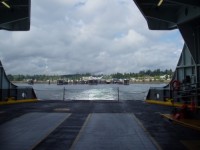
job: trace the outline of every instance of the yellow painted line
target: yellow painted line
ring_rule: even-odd
[[[168,100],[169,101],[152,100],[146,100],[145,102],[149,103],[150,104],[154,104],[166,106],[178,107],[182,107],[183,103],[177,103],[179,102],[172,103],[172,102]],[[200,109],[200,106],[196,106],[197,109]],[[191,107],[189,103],[188,105],[189,109]]]
[[[169,119],[174,123],[187,127],[200,131],[200,120],[188,119],[180,119],[182,120],[173,119],[171,115],[169,114],[161,114],[162,117]]]
[[[71,110],[68,108],[55,108],[54,111],[59,112],[67,112]]]
[[[174,103],[170,101],[166,101],[154,100],[146,100],[145,102],[152,104],[156,104],[160,105],[169,106],[180,107],[184,104],[180,103],[174,102],[176,103]]]
[[[38,100],[36,99],[24,99],[22,100],[12,100],[4,101],[0,102],[0,105],[15,104],[18,103],[23,103],[34,102],[38,102]]]

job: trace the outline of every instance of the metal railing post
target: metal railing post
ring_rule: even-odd
[[[65,99],[65,88],[64,86],[63,93],[63,102]]]
[[[119,101],[119,87],[117,88],[118,94],[118,103]]]

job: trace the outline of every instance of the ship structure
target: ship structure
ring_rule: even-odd
[[[25,0],[15,1],[10,0],[6,1],[1,1],[0,12],[0,30],[17,31],[26,31],[30,30],[30,13],[31,1],[29,0]],[[1,62],[0,60],[0,104],[9,103],[25,102],[29,102],[36,101],[37,98],[35,93],[32,87],[28,86],[28,87],[17,86],[10,82],[6,75],[5,71]]]
[[[178,104],[178,103],[182,104],[186,102],[191,103],[192,102],[197,109],[200,105],[200,2],[196,0],[187,1],[183,0],[152,0],[148,1],[140,0],[133,0],[138,7],[145,18],[147,22],[148,26],[150,30],[169,30],[178,29],[183,37],[185,43],[184,44],[183,49],[176,68],[171,82],[166,86],[162,88],[151,88],[148,93],[147,97],[147,101],[152,102],[159,103],[163,103],[170,101],[174,104]]]
[[[172,107],[167,107],[151,105],[138,101],[109,102],[78,101],[72,102],[48,100],[44,102],[40,101],[36,103],[28,103],[20,105],[5,105],[1,106],[0,117],[0,149],[6,150],[9,149],[59,149],[63,150],[68,149],[81,149],[110,150],[123,149],[152,150],[161,149],[165,150],[174,149],[199,149],[199,142],[200,136],[198,132],[177,126],[171,127],[171,123],[160,119],[160,113],[165,113]],[[200,4],[199,0],[133,0],[144,16],[151,30],[166,30],[179,29],[185,43],[178,63],[172,80],[169,84],[161,88],[151,88],[148,93],[146,102],[151,102],[176,106],[181,105],[186,102],[194,105],[196,110],[200,107],[200,18]],[[0,13],[0,29],[12,31],[26,31],[30,29],[30,11],[31,5],[30,0],[1,0]],[[0,63],[0,104],[7,101],[14,102],[30,99],[36,99],[34,91],[32,87],[19,87],[13,84],[8,80],[1,62]],[[197,111],[195,111],[196,117],[200,117]],[[199,123],[196,129],[200,130]]]

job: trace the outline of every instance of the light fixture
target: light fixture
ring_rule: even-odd
[[[8,8],[12,8],[4,1],[1,1],[2,4]]]
[[[158,4],[157,5],[158,7],[162,5],[160,4],[162,4],[164,0],[160,0]]]

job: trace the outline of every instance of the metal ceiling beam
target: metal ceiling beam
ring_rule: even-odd
[[[10,9],[9,9],[2,4],[0,3],[0,29],[2,29],[12,31],[25,31],[30,30],[30,14],[31,4],[31,0],[5,0],[5,1],[10,7]],[[0,2],[3,1],[1,0],[0,0]]]
[[[200,1],[198,0],[163,0],[169,2],[176,4],[188,6],[191,6],[200,7]]]
[[[163,0],[163,4],[167,2],[180,5],[191,6],[200,7],[200,1],[198,0]],[[134,1],[141,4],[142,5],[152,5],[157,6],[160,1],[161,0],[132,0]]]
[[[173,12],[175,11],[167,8],[159,9],[153,8],[155,9],[149,8],[149,9],[147,8],[145,9],[143,9],[143,13],[144,13],[146,17],[151,18],[157,19],[158,20],[162,20],[162,21],[175,23],[177,21],[177,17],[175,12]]]
[[[154,27],[158,27],[158,30],[163,29],[165,25],[166,27],[165,31],[166,30],[171,29],[175,27],[173,24],[181,24],[188,21],[192,20],[199,16],[200,12],[200,7],[196,6],[192,6],[192,4],[199,4],[200,2],[199,0],[190,0],[192,1],[186,0],[163,0],[163,1],[159,7],[158,4],[161,1],[159,0],[147,0],[149,1],[143,0],[133,0],[136,4],[148,22],[149,28],[155,30],[156,28]],[[160,24],[160,28],[159,26]]]
[[[178,28],[177,27],[177,25],[175,23],[163,21],[164,20],[159,20],[155,18],[147,17],[146,17],[148,24],[149,29],[154,30],[167,30],[165,29],[170,30]]]

